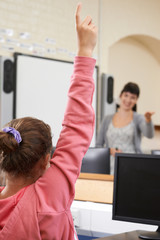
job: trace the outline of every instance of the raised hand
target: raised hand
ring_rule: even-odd
[[[92,54],[97,41],[97,27],[93,24],[92,19],[90,16],[86,16],[86,17],[82,22],[80,15],[82,5],[80,2],[77,6],[76,12],[75,17],[76,15],[76,26],[78,42],[78,51],[77,55],[80,56],[92,57]]]
[[[156,112],[147,112],[144,114],[145,118],[145,119],[147,123],[151,122],[152,115]]]

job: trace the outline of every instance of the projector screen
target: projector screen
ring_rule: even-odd
[[[57,141],[61,130],[64,113],[66,107],[67,101],[67,95],[70,84],[70,80],[73,70],[73,62],[62,61],[39,57],[27,55],[19,54],[15,53],[15,82],[14,107],[14,118],[19,118],[29,116],[38,118],[49,124],[51,126],[53,137],[53,146],[56,146]],[[95,67],[94,74],[95,87],[95,91],[93,99],[93,106],[96,116],[96,106],[97,84],[97,67]],[[95,125],[95,129],[91,144],[90,146],[95,146],[96,128],[96,123]]]

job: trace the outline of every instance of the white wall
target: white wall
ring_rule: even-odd
[[[0,0],[0,14],[1,18],[0,25],[0,55],[12,55],[12,52],[16,51],[25,53],[36,54],[44,56],[66,60],[72,60],[74,55],[76,54],[76,33],[75,28],[74,17],[76,6],[79,0],[65,0],[61,1],[57,0],[12,0]],[[83,7],[82,18],[88,13],[94,17],[94,22],[98,25],[98,0],[92,0],[92,4],[90,4],[90,1],[84,1]],[[21,38],[19,34],[26,32],[30,34],[29,38],[25,39]],[[13,36],[8,36],[5,32],[6,29],[10,29],[13,30]],[[94,54],[97,55],[96,49]],[[50,39],[46,42],[46,38]]]
[[[120,1],[115,0],[109,1],[111,0],[101,0],[101,16],[100,20],[101,28],[101,36],[100,47],[101,57],[100,62],[102,71],[108,70],[108,53],[109,47],[113,45],[116,42],[125,37],[132,35],[137,35],[141,34],[150,36],[159,40],[160,40],[160,30],[157,23],[159,22],[160,18],[160,13],[159,15],[160,7],[160,0],[118,0]]]

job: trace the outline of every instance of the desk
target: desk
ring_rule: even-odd
[[[105,203],[112,204],[113,199],[113,176],[111,175],[101,174],[81,173],[78,179],[77,180],[75,187],[75,200],[86,201],[88,201],[100,203]]]
[[[120,234],[114,235],[107,237],[96,239],[99,240],[139,240],[142,238],[139,238],[139,235],[143,233],[146,234],[144,233],[148,231],[138,230],[136,231],[127,232]]]

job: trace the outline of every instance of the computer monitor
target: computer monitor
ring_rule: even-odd
[[[113,202],[113,212],[112,219],[117,220],[131,222],[141,223],[145,224],[158,225],[157,231],[153,232],[143,232],[139,237],[143,239],[160,239],[160,176],[160,156],[148,154],[149,155],[141,154],[131,154],[117,153],[115,159],[114,185]]]
[[[84,173],[89,173],[106,174],[110,174],[110,152],[109,148],[90,147],[87,151],[82,161],[81,172]]]

